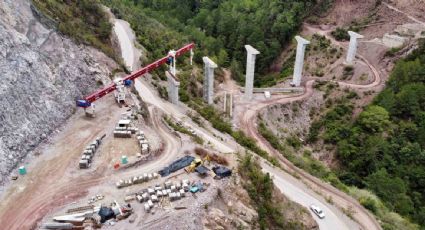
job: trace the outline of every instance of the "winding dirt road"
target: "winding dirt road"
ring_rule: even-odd
[[[1,229],[13,230],[30,229],[47,214],[58,207],[87,195],[89,189],[100,184],[108,183],[112,174],[124,177],[140,174],[139,170],[130,170],[117,173],[110,170],[106,166],[100,167],[84,176],[71,174],[86,142],[93,139],[101,133],[110,132],[114,127],[114,123],[119,117],[122,111],[118,110],[112,96],[103,98],[103,102],[97,104],[99,110],[104,111],[96,119],[96,123],[83,117],[82,111],[78,112],[69,122],[67,126],[54,140],[54,144],[45,151],[49,152],[60,150],[61,152],[44,154],[37,159],[28,167],[30,172],[27,176],[22,177],[2,194],[2,201],[0,205],[0,217]],[[351,207],[355,212],[353,216],[363,229],[380,229],[379,224],[371,214],[366,210],[354,199],[296,167],[273,148],[258,132],[255,125],[258,112],[268,106],[275,104],[283,104],[303,100],[312,95],[314,78],[305,83],[305,93],[289,97],[283,97],[247,106],[247,110],[240,119],[244,132],[257,140],[260,146],[278,158],[287,171],[298,174],[307,185],[331,198],[335,204],[344,207]],[[158,107],[168,113],[174,113],[174,109],[169,110],[166,104],[157,105],[156,102],[148,106],[152,124],[162,138],[165,143],[164,153],[154,161],[146,163],[143,167],[143,171],[154,171],[175,159],[181,144],[162,123],[158,114]],[[374,81],[367,85],[357,85],[338,81],[339,86],[345,87],[369,89],[379,85],[381,81],[379,73],[374,66],[369,63],[367,59],[359,55],[358,57],[369,66],[375,77]],[[281,189],[286,189],[293,183],[285,185],[291,180],[284,176],[280,170],[262,163],[264,169],[275,176],[275,184]],[[212,141],[225,152],[233,149],[211,137]],[[206,132],[202,134],[208,139],[210,135]],[[124,33],[122,28],[116,28],[120,33]],[[327,229],[342,229],[337,226]],[[141,96],[147,92],[142,88]],[[123,58],[127,61],[132,64],[131,59]],[[113,124],[109,126],[103,126],[98,124]]]
[[[367,210],[356,200],[350,196],[342,192],[330,185],[309,174],[303,170],[297,167],[291,162],[284,157],[265,140],[258,131],[256,125],[257,114],[263,109],[269,106],[277,104],[285,104],[304,100],[307,98],[312,96],[314,79],[313,78],[305,82],[305,90],[303,94],[299,95],[291,96],[265,101],[261,103],[251,104],[245,106],[245,111],[240,113],[241,117],[239,117],[241,129],[249,136],[255,139],[261,148],[267,151],[279,159],[283,166],[288,172],[298,174],[307,185],[320,193],[332,198],[333,202],[340,207],[347,208],[353,210],[353,218],[361,225],[363,229],[381,229],[380,225],[373,215]],[[361,89],[371,89],[381,84],[381,77],[378,71],[366,58],[359,54],[356,56],[369,67],[374,76],[374,80],[372,83],[365,85],[357,85],[351,83],[332,81],[338,83],[341,87],[345,87]],[[323,32],[319,34],[325,35],[334,44],[345,48],[342,44],[329,37],[328,34]]]

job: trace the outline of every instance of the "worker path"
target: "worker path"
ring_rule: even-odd
[[[132,72],[135,64],[135,54],[133,46],[133,43],[128,34],[126,31],[126,27],[129,27],[127,22],[119,19],[116,19],[113,27],[114,31],[118,38],[121,50],[123,60],[126,65],[129,69]]]

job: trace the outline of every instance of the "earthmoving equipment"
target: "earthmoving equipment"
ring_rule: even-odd
[[[198,158],[197,158],[193,160],[189,166],[185,168],[185,170],[188,174],[189,173],[193,172],[196,168],[197,167],[202,164],[202,160]]]
[[[200,166],[206,164],[204,163],[208,162],[208,165],[211,161],[209,155],[207,154],[202,160],[199,158],[197,158],[194,160],[192,162],[189,166],[185,168],[185,170],[187,173],[191,173],[191,172],[195,171],[196,168]]]
[[[203,159],[203,163],[206,164],[208,164],[208,166],[211,162],[210,156],[208,153]]]
[[[89,95],[82,99],[76,101],[76,105],[83,108],[87,111],[90,109],[91,114],[94,114],[94,106],[92,107],[93,102],[101,98],[111,92],[117,90],[115,94],[116,99],[120,104],[125,103],[125,86],[130,86],[135,79],[158,68],[162,65],[166,63],[170,65],[170,72],[175,74],[176,70],[176,58],[186,53],[186,52],[190,52],[191,57],[190,62],[192,65],[193,51],[195,44],[191,43],[176,51],[172,50],[168,53],[168,55],[148,65],[137,71],[122,79],[118,78],[111,84],[104,88]]]

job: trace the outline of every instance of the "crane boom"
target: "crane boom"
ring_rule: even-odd
[[[86,108],[90,106],[93,102],[101,98],[116,89],[116,85],[117,84],[113,83],[106,87],[91,94],[87,96],[83,99],[76,102],[77,106],[80,107]],[[137,78],[156,69],[162,65],[167,62],[167,61],[171,56],[171,54],[168,54],[168,55],[156,61],[129,75],[123,79],[124,82],[133,81]],[[187,52],[191,50],[195,47],[195,43],[191,43],[175,51],[175,57],[172,58],[174,58],[182,55]]]

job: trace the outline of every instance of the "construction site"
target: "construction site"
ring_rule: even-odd
[[[313,106],[317,110],[325,103],[318,82],[327,81],[342,89],[328,97],[339,97],[338,92],[353,90],[364,96],[357,109],[371,101],[373,92],[384,89],[392,63],[390,59],[381,59],[388,49],[397,48],[408,54],[416,45],[415,41],[425,37],[425,23],[418,19],[402,20],[408,22],[386,29],[385,34],[365,34],[368,30],[360,32],[348,31],[349,41],[341,42],[330,36],[331,28],[315,26],[305,23],[283,59],[295,58],[291,76],[274,87],[254,88],[256,60],[261,59],[261,52],[248,43],[242,48],[246,53],[245,86],[240,86],[232,79],[228,70],[221,70],[223,81],[217,82],[217,70],[221,68],[211,57],[202,56],[202,98],[205,104],[214,107],[231,122],[231,129],[240,130],[255,141],[258,146],[281,163],[279,167],[257,155],[243,146],[228,133],[218,131],[207,119],[194,120],[192,114],[199,114],[179,99],[179,65],[184,62],[192,67],[198,44],[189,43],[168,52],[161,58],[151,63],[140,63],[143,52],[130,25],[125,21],[111,16],[113,28],[124,65],[130,73],[114,72],[111,66],[93,72],[100,73],[98,89],[73,100],[69,119],[51,133],[24,158],[16,162],[17,166],[3,182],[1,189],[0,217],[1,229],[13,230],[32,229],[254,229],[259,214],[251,203],[238,169],[243,154],[253,154],[263,172],[270,176],[278,192],[296,205],[291,208],[299,211],[290,218],[302,219],[308,229],[383,229],[373,214],[352,197],[299,168],[274,149],[257,130],[261,118],[273,130],[299,131],[299,142],[304,143],[304,123],[311,123],[309,115]],[[161,98],[151,75],[152,71],[161,72],[166,79],[168,101]],[[319,205],[326,215],[324,219],[308,208],[313,204]],[[326,52],[319,49],[318,40],[329,42]],[[31,13],[30,4],[22,3],[23,15]],[[298,105],[303,111],[294,111],[294,104],[302,101],[305,105]],[[348,80],[343,77],[348,68],[352,72]],[[324,72],[324,77],[317,77],[318,68]],[[289,105],[293,107],[280,109],[274,106]],[[35,27],[42,26],[35,18]],[[385,12],[394,12],[388,6]],[[327,159],[324,153],[319,158]]]

